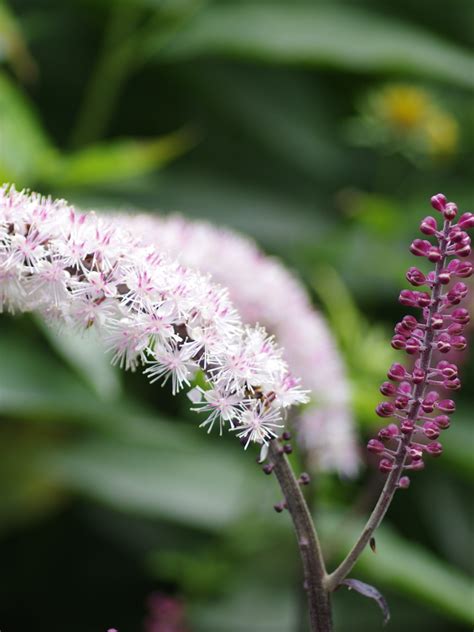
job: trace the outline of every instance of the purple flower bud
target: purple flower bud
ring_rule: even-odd
[[[384,440],[389,440],[394,438],[398,436],[399,432],[398,428],[396,424],[389,424],[388,426],[381,428],[378,434],[379,439],[383,441]]]
[[[405,381],[400,383],[398,388],[398,392],[400,395],[404,395],[410,397],[411,397],[411,384],[407,381]]]
[[[472,213],[469,212],[462,214],[458,221],[457,226],[462,229],[464,230],[469,229],[474,227],[474,214]]]
[[[421,369],[416,367],[413,371],[412,374],[412,379],[414,384],[418,384],[424,381],[425,377],[425,372]]]
[[[394,363],[390,368],[387,375],[390,380],[395,381],[401,381],[407,378],[408,374],[409,375],[404,366],[398,363]]]
[[[423,460],[421,459],[417,460],[414,460],[410,465],[407,469],[410,469],[414,471],[419,471],[424,469],[425,465]]]
[[[438,337],[436,344],[437,349],[442,353],[448,353],[451,349],[451,338],[448,333],[443,333],[438,336]]]
[[[381,417],[388,417],[392,416],[395,411],[395,406],[389,402],[382,402],[377,406],[376,410],[376,414]]]
[[[447,361],[443,360],[443,361],[438,362],[436,367],[441,373],[445,378],[451,379],[458,376],[458,369],[456,365]]]
[[[412,337],[410,337],[406,342],[405,349],[407,353],[411,355],[416,353],[420,351],[422,344],[420,340],[416,338]]]
[[[451,279],[451,273],[446,269],[442,270],[441,270],[438,276],[439,282],[443,285],[448,285]],[[434,283],[434,278],[433,281]]]
[[[439,399],[439,394],[435,391],[429,391],[421,402],[421,407],[424,412],[432,412],[434,409],[436,403]]]
[[[380,392],[384,395],[389,397],[395,395],[396,391],[396,387],[391,383],[387,381],[381,384],[380,388]]]
[[[456,204],[452,202],[448,202],[445,206],[444,211],[443,209],[443,214],[446,220],[451,221],[456,217],[458,210],[457,206]]]
[[[414,286],[421,286],[425,284],[426,280],[425,276],[417,267],[412,267],[407,271],[406,276],[407,280]]]
[[[411,457],[412,461],[417,461],[422,460],[423,456],[423,452],[421,448],[417,446],[411,445],[408,449],[407,451],[409,456]]]
[[[439,248],[435,246],[432,246],[426,255],[429,261],[436,263],[440,261],[443,257]]]
[[[440,193],[431,197],[431,204],[434,209],[440,211],[438,212],[443,212],[446,206],[447,202],[447,198],[441,193]]]
[[[441,411],[450,414],[454,412],[456,408],[455,403],[453,400],[447,399],[442,400],[437,402],[437,408]]]
[[[434,235],[438,228],[436,219],[434,217],[428,216],[421,222],[420,226],[420,230],[423,234],[428,235]]]
[[[434,417],[432,421],[438,425],[440,429],[448,429],[450,426],[450,418],[446,415],[439,415],[435,417]]]
[[[405,410],[407,407],[409,403],[410,399],[405,395],[401,395],[396,398],[396,399],[394,403],[395,407],[399,410]]]
[[[469,313],[467,309],[463,308],[460,308],[456,309],[452,312],[451,317],[454,322],[460,323],[465,325],[469,323],[470,319]]]
[[[392,470],[393,466],[392,462],[388,459],[382,459],[379,463],[379,470],[383,473],[388,473]]]
[[[431,322],[431,327],[436,330],[442,328],[444,324],[444,320],[442,315],[438,313],[434,313],[432,317]]]
[[[408,489],[410,485],[410,480],[408,476],[402,476],[399,481],[398,483],[398,487],[402,489]]]
[[[429,454],[434,457],[440,456],[442,454],[443,450],[442,444],[438,442],[434,442],[427,444],[425,447],[425,451]]]
[[[410,315],[407,315],[403,317],[402,322],[407,329],[412,330],[416,329],[419,324],[417,320],[414,316]]]
[[[462,334],[465,328],[465,326],[460,323],[452,323],[447,329],[447,333],[452,336],[457,336]]]
[[[392,337],[391,344],[392,347],[397,350],[402,350],[406,348],[406,340],[404,336],[399,334],[396,334],[396,335]]]
[[[410,247],[410,252],[416,256],[427,256],[433,245],[427,240],[415,239],[412,243]]]
[[[461,351],[466,349],[467,345],[467,341],[465,337],[460,335],[456,335],[458,336],[452,336],[451,339],[451,346],[455,349]]]
[[[367,446],[367,450],[372,453],[379,454],[381,454],[385,449],[385,447],[383,443],[379,440],[375,439],[371,439],[368,443]]]
[[[455,245],[455,251],[457,256],[464,257],[468,257],[471,253],[471,249],[469,244],[466,244],[460,243]]]
[[[472,276],[473,270],[473,265],[468,261],[464,261],[459,263],[459,265],[456,271],[456,276],[460,277],[461,278],[468,278]]]
[[[416,294],[414,291],[408,290],[402,290],[399,296],[399,302],[404,305],[407,306],[411,307],[415,307],[417,303],[417,299]]]
[[[400,427],[400,431],[404,434],[409,434],[414,431],[415,426],[414,422],[411,420],[406,419],[401,422]]]
[[[454,378],[452,379],[443,381],[443,386],[445,389],[452,390],[459,390],[461,387],[461,382],[459,378]]]
[[[440,431],[439,427],[436,423],[431,421],[428,421],[423,424],[423,431],[426,437],[430,439],[436,439],[440,436]]]

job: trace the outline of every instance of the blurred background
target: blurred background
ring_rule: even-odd
[[[236,228],[254,237],[267,252],[278,255],[301,277],[337,337],[352,383],[362,465],[356,480],[342,480],[335,474],[321,474],[311,488],[331,566],[349,548],[381,482],[362,449],[379,424],[373,412],[381,382],[393,357],[388,343],[394,321],[402,313],[395,302],[410,258],[407,247],[421,218],[430,213],[428,198],[440,190],[466,210],[473,210],[474,82],[474,5],[472,1],[350,0],[0,0],[0,179],[66,198],[84,208],[127,209],[180,213]],[[237,442],[199,432],[186,401],[150,386],[141,375],[118,373],[99,352],[87,352],[73,336],[59,339],[34,318],[2,315],[0,320],[0,626],[3,632],[103,632],[113,626],[121,632],[165,632],[164,621],[176,618],[175,632],[305,632],[298,560],[288,517],[275,515],[271,506],[280,498],[274,481],[261,475],[253,451],[243,452]],[[416,477],[410,489],[398,495],[377,538],[377,553],[365,553],[352,575],[379,587],[393,610],[390,630],[458,631],[472,629],[472,530],[473,430],[469,411],[474,369],[466,355],[461,366],[465,384],[452,428],[445,436],[445,455]],[[375,603],[342,589],[334,597],[337,630],[380,630],[383,622]]]

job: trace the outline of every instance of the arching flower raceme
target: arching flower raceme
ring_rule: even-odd
[[[448,201],[444,195],[438,194],[431,199],[432,207],[443,215],[443,223],[440,228],[435,218],[430,216],[421,221],[420,230],[424,235],[434,238],[435,244],[426,239],[415,239],[410,248],[413,255],[427,258],[436,268],[426,274],[414,266],[407,271],[407,280],[415,287],[426,287],[428,291],[402,290],[399,300],[402,305],[421,309],[421,320],[407,314],[396,326],[391,346],[404,351],[416,358],[413,368],[408,369],[399,363],[393,364],[388,373],[389,380],[381,385],[381,393],[391,399],[379,404],[376,411],[380,417],[396,419],[397,423],[391,423],[379,431],[378,438],[368,442],[368,450],[380,456],[379,469],[385,473],[401,470],[419,470],[424,468],[425,455],[436,457],[442,454],[442,445],[438,440],[441,433],[450,426],[450,416],[455,410],[455,404],[448,394],[461,388],[457,365],[442,357],[452,351],[458,352],[465,349],[467,343],[462,331],[470,321],[468,311],[459,305],[467,295],[468,289],[463,280],[472,275],[473,267],[468,258],[471,252],[470,239],[466,231],[474,226],[474,213],[463,213],[455,223],[458,212],[456,205]],[[398,483],[400,487],[408,487],[408,476],[402,476]]]
[[[202,221],[190,221],[178,216],[165,217],[145,215],[117,216],[121,224],[149,243],[179,259],[183,264],[211,274],[213,279],[228,288],[232,300],[246,322],[263,324],[284,348],[284,355],[292,371],[301,377],[303,386],[312,392],[312,402],[301,413],[298,420],[300,438],[313,464],[325,469],[336,470],[345,475],[352,475],[356,472],[358,459],[353,421],[350,410],[350,392],[341,357],[326,322],[314,309],[302,284],[275,258],[265,256],[253,241],[230,230],[219,228]],[[207,334],[203,332],[196,332],[195,339]]]
[[[236,430],[247,447],[250,441],[266,444],[283,424],[282,412],[292,405],[306,401],[307,397],[289,371],[280,350],[263,329],[244,326],[228,297],[228,292],[205,277],[163,254],[161,249],[147,243],[112,220],[100,217],[93,213],[81,214],[62,200],[56,201],[5,186],[0,189],[0,310],[41,312],[48,320],[83,330],[95,327],[115,362],[123,368],[133,370],[142,364],[152,382],[171,383],[173,394],[189,386],[198,371],[202,371],[207,385],[201,392],[208,406],[194,406],[209,415],[204,425]]]

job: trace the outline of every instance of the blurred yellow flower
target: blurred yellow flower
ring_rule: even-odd
[[[393,150],[402,152],[409,157],[420,156],[428,156],[435,159],[449,156],[457,152],[459,137],[459,128],[457,120],[437,102],[435,96],[427,90],[410,84],[389,84],[370,93],[361,109],[361,116],[353,121],[352,136],[356,141],[366,145],[381,145]]]

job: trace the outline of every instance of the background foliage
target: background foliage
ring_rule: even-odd
[[[84,207],[179,211],[191,217],[204,217],[246,231],[298,272],[330,319],[351,373],[361,447],[378,422],[373,414],[378,385],[392,357],[388,344],[392,322],[400,314],[395,299],[409,257],[406,246],[431,194],[441,190],[471,211],[474,140],[473,65],[474,4],[469,0],[414,2],[407,0],[313,0],[1,0],[0,11],[0,179],[67,198]],[[183,596],[192,632],[284,632],[304,630],[296,587],[299,572],[288,517],[272,515],[278,491],[235,442],[208,437],[196,429],[185,401],[172,399],[136,375],[119,375],[95,349],[93,340],[58,339],[36,319],[1,316],[0,340],[0,560],[0,627],[7,632],[85,632],[102,632],[113,624],[122,632],[142,630],[146,596],[154,590]],[[445,456],[416,477],[411,489],[398,496],[377,541],[377,553],[366,552],[354,575],[373,583],[387,595],[393,611],[391,630],[464,630],[472,624],[472,528],[470,495],[474,473],[472,454],[472,365],[466,360],[461,410],[446,438]],[[321,476],[314,486],[318,516],[332,565],[348,547],[381,482],[371,468],[363,468],[357,481],[341,481],[334,475]],[[375,606],[355,594],[341,591],[334,596],[338,630],[379,630],[382,619]]]

